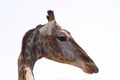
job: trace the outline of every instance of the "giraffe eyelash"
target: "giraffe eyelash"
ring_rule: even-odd
[[[56,38],[61,41],[67,41],[67,36],[61,35],[59,36],[56,37]]]

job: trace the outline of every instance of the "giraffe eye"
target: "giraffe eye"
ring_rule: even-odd
[[[61,35],[62,36],[57,36],[56,38],[61,41],[67,41],[67,36]]]

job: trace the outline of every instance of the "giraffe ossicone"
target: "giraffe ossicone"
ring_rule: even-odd
[[[49,22],[43,27],[39,30],[40,34],[45,35],[51,35],[51,31],[54,26],[55,22],[54,24],[54,20],[50,22]]]
[[[39,30],[40,34],[45,35],[51,35],[52,33],[52,29],[55,27],[59,27],[60,30],[62,28],[59,26],[54,26],[57,25],[55,20],[51,20],[53,21],[50,21],[41,28]]]
[[[40,25],[33,29],[28,31],[23,38],[22,44],[22,48],[21,53],[18,60],[18,80],[34,80],[34,76],[33,71],[34,65],[37,60],[42,58],[43,57],[59,62],[69,64],[80,68],[85,72],[90,74],[99,72],[98,71],[98,68],[94,62],[80,46],[75,42],[70,33],[66,30],[62,29],[57,23],[55,19],[54,12],[50,10],[48,12],[47,20],[48,18],[48,23],[44,25]]]

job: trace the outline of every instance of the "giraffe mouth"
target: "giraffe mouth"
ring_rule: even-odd
[[[98,73],[99,70],[98,70],[97,66],[93,63],[84,63],[81,68],[82,68],[83,71],[90,74],[94,73]]]
[[[72,62],[71,65],[81,68],[84,72],[90,74],[94,73],[98,73],[99,70],[97,66],[93,63],[92,62],[88,63],[80,61],[76,61],[78,62]]]

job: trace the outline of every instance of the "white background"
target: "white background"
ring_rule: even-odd
[[[0,80],[17,80],[18,76],[17,67],[17,61],[21,50],[21,46],[22,38],[26,31],[37,26],[39,24],[44,24],[47,22],[46,17],[47,13],[46,12],[50,9],[54,10],[56,17],[57,22],[61,25],[61,27],[70,31],[75,40],[88,54],[94,61],[99,68],[99,73],[95,74],[88,74],[84,73],[81,69],[68,65],[59,63],[43,58],[37,61],[35,65],[34,70],[35,80],[120,80],[120,74],[119,76],[120,66],[120,60],[119,56],[120,52],[120,0],[0,0]]]

